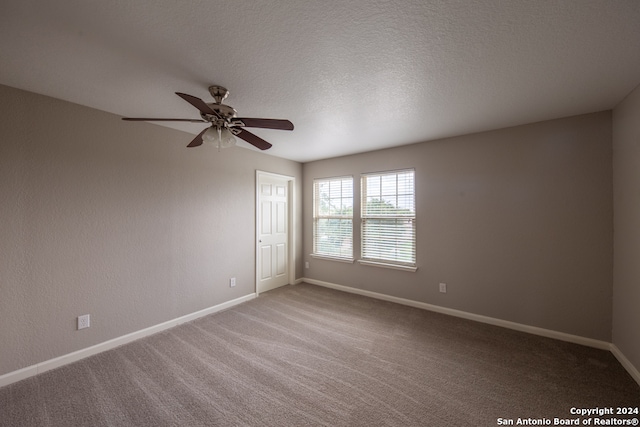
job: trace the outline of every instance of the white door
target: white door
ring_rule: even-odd
[[[288,180],[284,177],[259,173],[257,181],[258,202],[257,223],[257,293],[262,292],[289,284],[289,269],[288,262],[289,254],[288,239],[289,222],[288,215]]]

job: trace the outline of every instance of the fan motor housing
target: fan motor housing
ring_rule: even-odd
[[[206,103],[211,109],[219,114],[223,118],[228,121],[232,118],[236,117],[237,111],[233,108],[229,106],[224,104],[212,103]],[[210,122],[214,121],[218,118],[209,114],[201,113],[201,117],[205,120]]]

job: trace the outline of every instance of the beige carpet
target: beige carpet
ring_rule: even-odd
[[[496,426],[499,418],[574,418],[570,408],[639,406],[640,388],[609,352],[539,337],[302,283],[273,290],[253,301],[0,389],[0,426],[449,426]]]

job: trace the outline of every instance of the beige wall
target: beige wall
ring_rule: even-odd
[[[613,110],[614,190],[614,271],[613,296],[613,342],[636,368],[640,371],[640,85]]]
[[[612,152],[610,112],[602,112],[357,155],[303,164],[304,186],[304,255],[311,267],[304,272],[305,277],[441,306],[510,321],[605,341],[611,341],[612,315]],[[312,179],[322,177],[353,175],[356,183],[356,212],[359,208],[359,177],[360,173],[415,167],[417,193],[418,271],[414,273],[316,259],[309,256],[312,250]],[[359,252],[359,225],[356,221],[354,228],[356,259]],[[448,293],[438,293],[438,282],[448,283]]]
[[[301,183],[301,164],[241,148],[222,151],[184,148],[193,135],[146,123],[122,122],[118,116],[0,85],[0,325],[0,375],[252,293],[255,285],[255,169],[293,176]],[[77,315],[91,313],[91,328],[77,332],[75,323]],[[302,276],[301,251],[297,250],[297,277]],[[229,277],[237,277],[237,287],[228,287]],[[302,232],[300,225],[297,234],[300,249]],[[297,200],[302,200],[299,184]]]

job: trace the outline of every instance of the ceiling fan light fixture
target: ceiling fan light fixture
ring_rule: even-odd
[[[211,144],[219,149],[225,148],[229,148],[237,144],[234,135],[226,128],[218,128],[212,125],[202,136],[203,140]]]
[[[228,90],[220,86],[211,86],[209,89],[216,102],[212,103],[206,103],[198,97],[179,92],[175,93],[193,106],[200,112],[201,119],[161,118],[140,118],[123,117],[122,120],[133,121],[169,121],[196,122],[210,122],[212,126],[203,130],[186,146],[190,148],[199,146],[206,142],[217,147],[218,151],[223,148],[228,148],[236,145],[236,136],[257,148],[265,151],[273,146],[258,136],[246,130],[245,127],[252,127],[293,131],[294,125],[289,120],[279,119],[251,118],[236,118],[236,110],[229,106],[221,103],[228,95]]]

